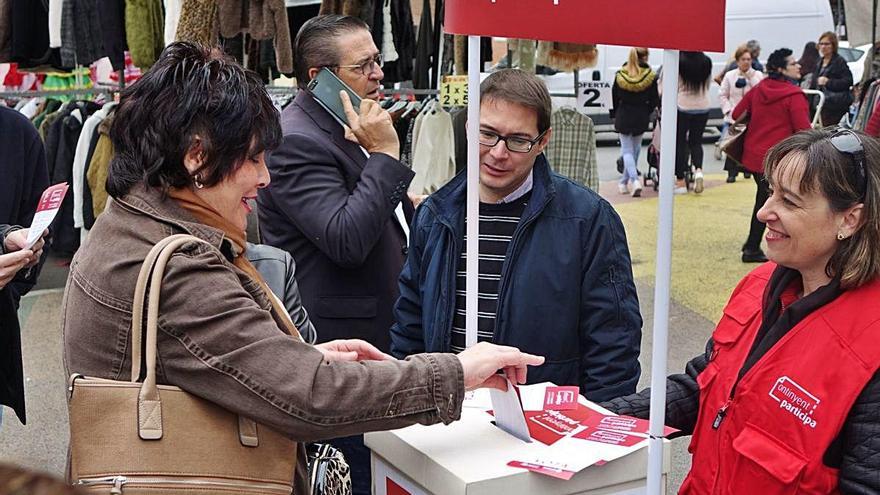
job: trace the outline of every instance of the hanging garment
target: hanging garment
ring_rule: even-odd
[[[248,32],[255,40],[274,40],[275,56],[275,62],[279,70],[284,73],[289,74],[293,72],[293,59],[291,35],[288,22],[287,11],[284,0],[250,0],[248,17],[249,21]]]
[[[410,3],[409,1],[392,1],[391,6],[391,25],[394,47],[399,56],[398,60],[391,62],[386,61],[383,67],[384,76],[383,83],[391,83],[411,80],[413,76],[413,61],[415,53],[415,34]],[[384,1],[379,1],[375,6],[372,30],[373,40],[377,47],[383,47],[383,34],[385,30]]]
[[[73,184],[73,164],[77,143],[83,124],[87,117],[99,109],[99,105],[89,101],[76,101],[68,105],[60,119],[55,122],[50,130],[50,135],[47,139],[47,159],[50,171],[50,183],[55,184],[63,182]],[[80,234],[74,226],[73,215],[73,194],[68,194],[64,199],[60,210],[53,224],[52,250],[58,253],[72,254],[78,249],[80,242]]]
[[[395,48],[392,25],[391,8],[391,0],[384,0],[382,9],[383,21],[383,28],[381,49],[385,63],[398,61],[399,55]]]
[[[84,202],[85,178],[86,163],[93,134],[97,131],[98,126],[117,103],[112,102],[105,105],[90,116],[84,121],[75,149],[72,167],[73,219],[73,226],[81,231],[81,240],[85,240],[87,234],[84,228],[83,206]]]
[[[596,66],[598,59],[598,50],[595,44],[581,44],[541,41],[538,42],[537,57],[537,64],[552,68],[561,71],[573,71]]]
[[[551,119],[551,126],[553,130],[553,136],[544,152],[553,170],[597,192],[599,187],[596,151],[596,141],[593,121],[588,117],[569,107],[563,107],[553,112]]]
[[[4,62],[17,62],[21,68],[29,68],[45,64],[50,60],[51,54],[49,47],[48,18],[48,4],[38,0],[0,0],[0,3],[8,2],[7,6],[8,12],[8,27],[10,34],[9,56],[0,60]],[[0,48],[2,48],[4,34],[0,30]]]
[[[140,68],[147,69],[153,65],[164,48],[164,21],[161,0],[126,0],[125,21],[127,42],[133,63]],[[184,5],[190,4],[188,0]]]
[[[434,37],[430,5],[430,0],[423,0],[422,13],[419,21],[413,75],[413,87],[416,89],[424,89],[431,88],[430,77],[432,72],[437,72],[434,68]]]
[[[11,56],[12,29],[11,20],[12,7],[11,0],[0,0],[0,63],[10,60]]]
[[[416,194],[430,194],[436,191],[445,184],[455,175],[454,138],[452,119],[449,113],[442,109],[441,105],[436,105],[432,110],[423,115],[420,125],[418,141],[413,150],[412,169],[416,174],[409,187],[409,192]]]
[[[61,30],[61,39],[62,43],[60,51],[62,66],[66,68],[73,68],[78,65],[87,66],[106,55],[102,36],[103,28],[99,10],[98,0],[64,0],[62,7]]]
[[[183,0],[176,36],[176,41],[189,41],[198,42],[210,46],[215,46],[218,37],[217,14],[217,0]]]
[[[128,50],[126,36],[125,15],[126,4],[125,0],[98,0],[100,3],[100,17],[102,38],[105,52],[110,61],[114,71],[118,71],[126,69],[127,62],[126,51]]]
[[[357,17],[365,21],[372,27],[374,15],[374,0],[322,0],[319,15],[332,14],[346,15]]]
[[[467,168],[467,162],[468,146],[466,124],[468,111],[467,107],[462,107],[451,112],[453,124],[455,151],[456,174]]]
[[[164,39],[164,44],[167,46],[175,41],[183,0],[164,0],[165,14]]]
[[[49,0],[48,22],[49,36],[49,48],[60,48],[62,45],[62,20],[63,0]]]
[[[109,137],[109,130],[112,123],[112,116],[104,119],[98,127],[99,137],[90,161],[86,175],[87,182],[92,198],[92,207],[94,216],[97,217],[102,214],[106,206],[109,196],[106,190],[106,183],[109,171],[109,165],[114,153],[112,142]]]
[[[95,220],[95,214],[93,204],[93,198],[90,184],[87,179],[90,166],[100,135],[96,130],[93,134],[89,143],[89,147],[85,162],[85,167],[82,179],[84,181],[82,213],[83,219],[83,231],[86,232],[93,227]]]

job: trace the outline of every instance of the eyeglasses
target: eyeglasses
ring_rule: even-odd
[[[833,147],[839,152],[850,156],[854,169],[854,175],[856,180],[856,184],[861,194],[861,198],[865,197],[867,190],[867,184],[866,161],[864,147],[862,142],[858,135],[849,129],[838,128],[831,137],[830,141]]]
[[[819,42],[818,41],[817,46],[830,46],[833,44],[830,42]]]
[[[360,64],[348,65],[337,65],[331,67],[349,69],[359,73],[364,76],[371,74],[378,68],[384,67],[384,56],[380,53]]]
[[[532,140],[520,137],[512,136],[502,136],[493,132],[485,130],[480,130],[479,135],[479,144],[492,148],[497,145],[499,141],[504,141],[507,149],[512,152],[521,153],[527,153],[531,151],[534,145],[538,143],[548,131],[546,130]]]

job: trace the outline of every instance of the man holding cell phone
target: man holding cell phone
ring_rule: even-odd
[[[389,351],[393,304],[398,296],[397,280],[407,254],[408,221],[414,210],[406,194],[414,173],[399,161],[399,141],[390,116],[376,101],[381,95],[382,59],[367,25],[359,19],[347,16],[328,15],[312,18],[303,25],[294,42],[294,70],[300,91],[281,116],[283,143],[266,160],[272,183],[259,191],[258,206],[262,242],[289,251],[295,260],[302,301],[316,329],[318,343],[341,338],[362,338],[385,352]],[[370,493],[369,452],[358,437],[333,443],[342,449],[352,468],[354,493]],[[352,105],[352,96],[362,99],[357,107]]]

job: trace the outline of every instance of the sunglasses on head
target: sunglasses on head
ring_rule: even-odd
[[[859,136],[851,130],[842,128],[837,128],[831,136],[830,141],[833,147],[839,152],[849,156],[853,166],[853,174],[856,180],[855,183],[860,193],[860,197],[864,200],[867,190],[866,158],[863,144]]]

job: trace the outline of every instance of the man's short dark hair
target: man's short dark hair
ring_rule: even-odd
[[[298,32],[294,42],[294,72],[299,88],[306,88],[310,80],[309,75],[309,69],[337,65],[341,62],[337,39],[343,35],[363,29],[369,31],[369,26],[359,18],[351,16],[333,15],[320,15],[307,20]]]
[[[518,69],[504,69],[493,73],[484,80],[480,87],[480,100],[481,104],[487,100],[499,100],[521,105],[534,110],[537,116],[537,125],[539,134],[549,129],[552,110],[552,101],[548,90],[543,80],[534,75]]]
[[[198,172],[200,182],[207,186],[215,185],[234,172],[247,158],[277,147],[282,139],[279,116],[258,75],[243,68],[219,50],[188,42],[177,42],[168,46],[154,65],[142,78],[122,91],[120,103],[116,110],[110,134],[114,149],[107,182],[108,193],[114,197],[124,196],[138,181],[166,190],[170,187],[183,187],[192,183],[192,178],[184,165],[184,159],[198,135],[204,155],[204,164]]]

